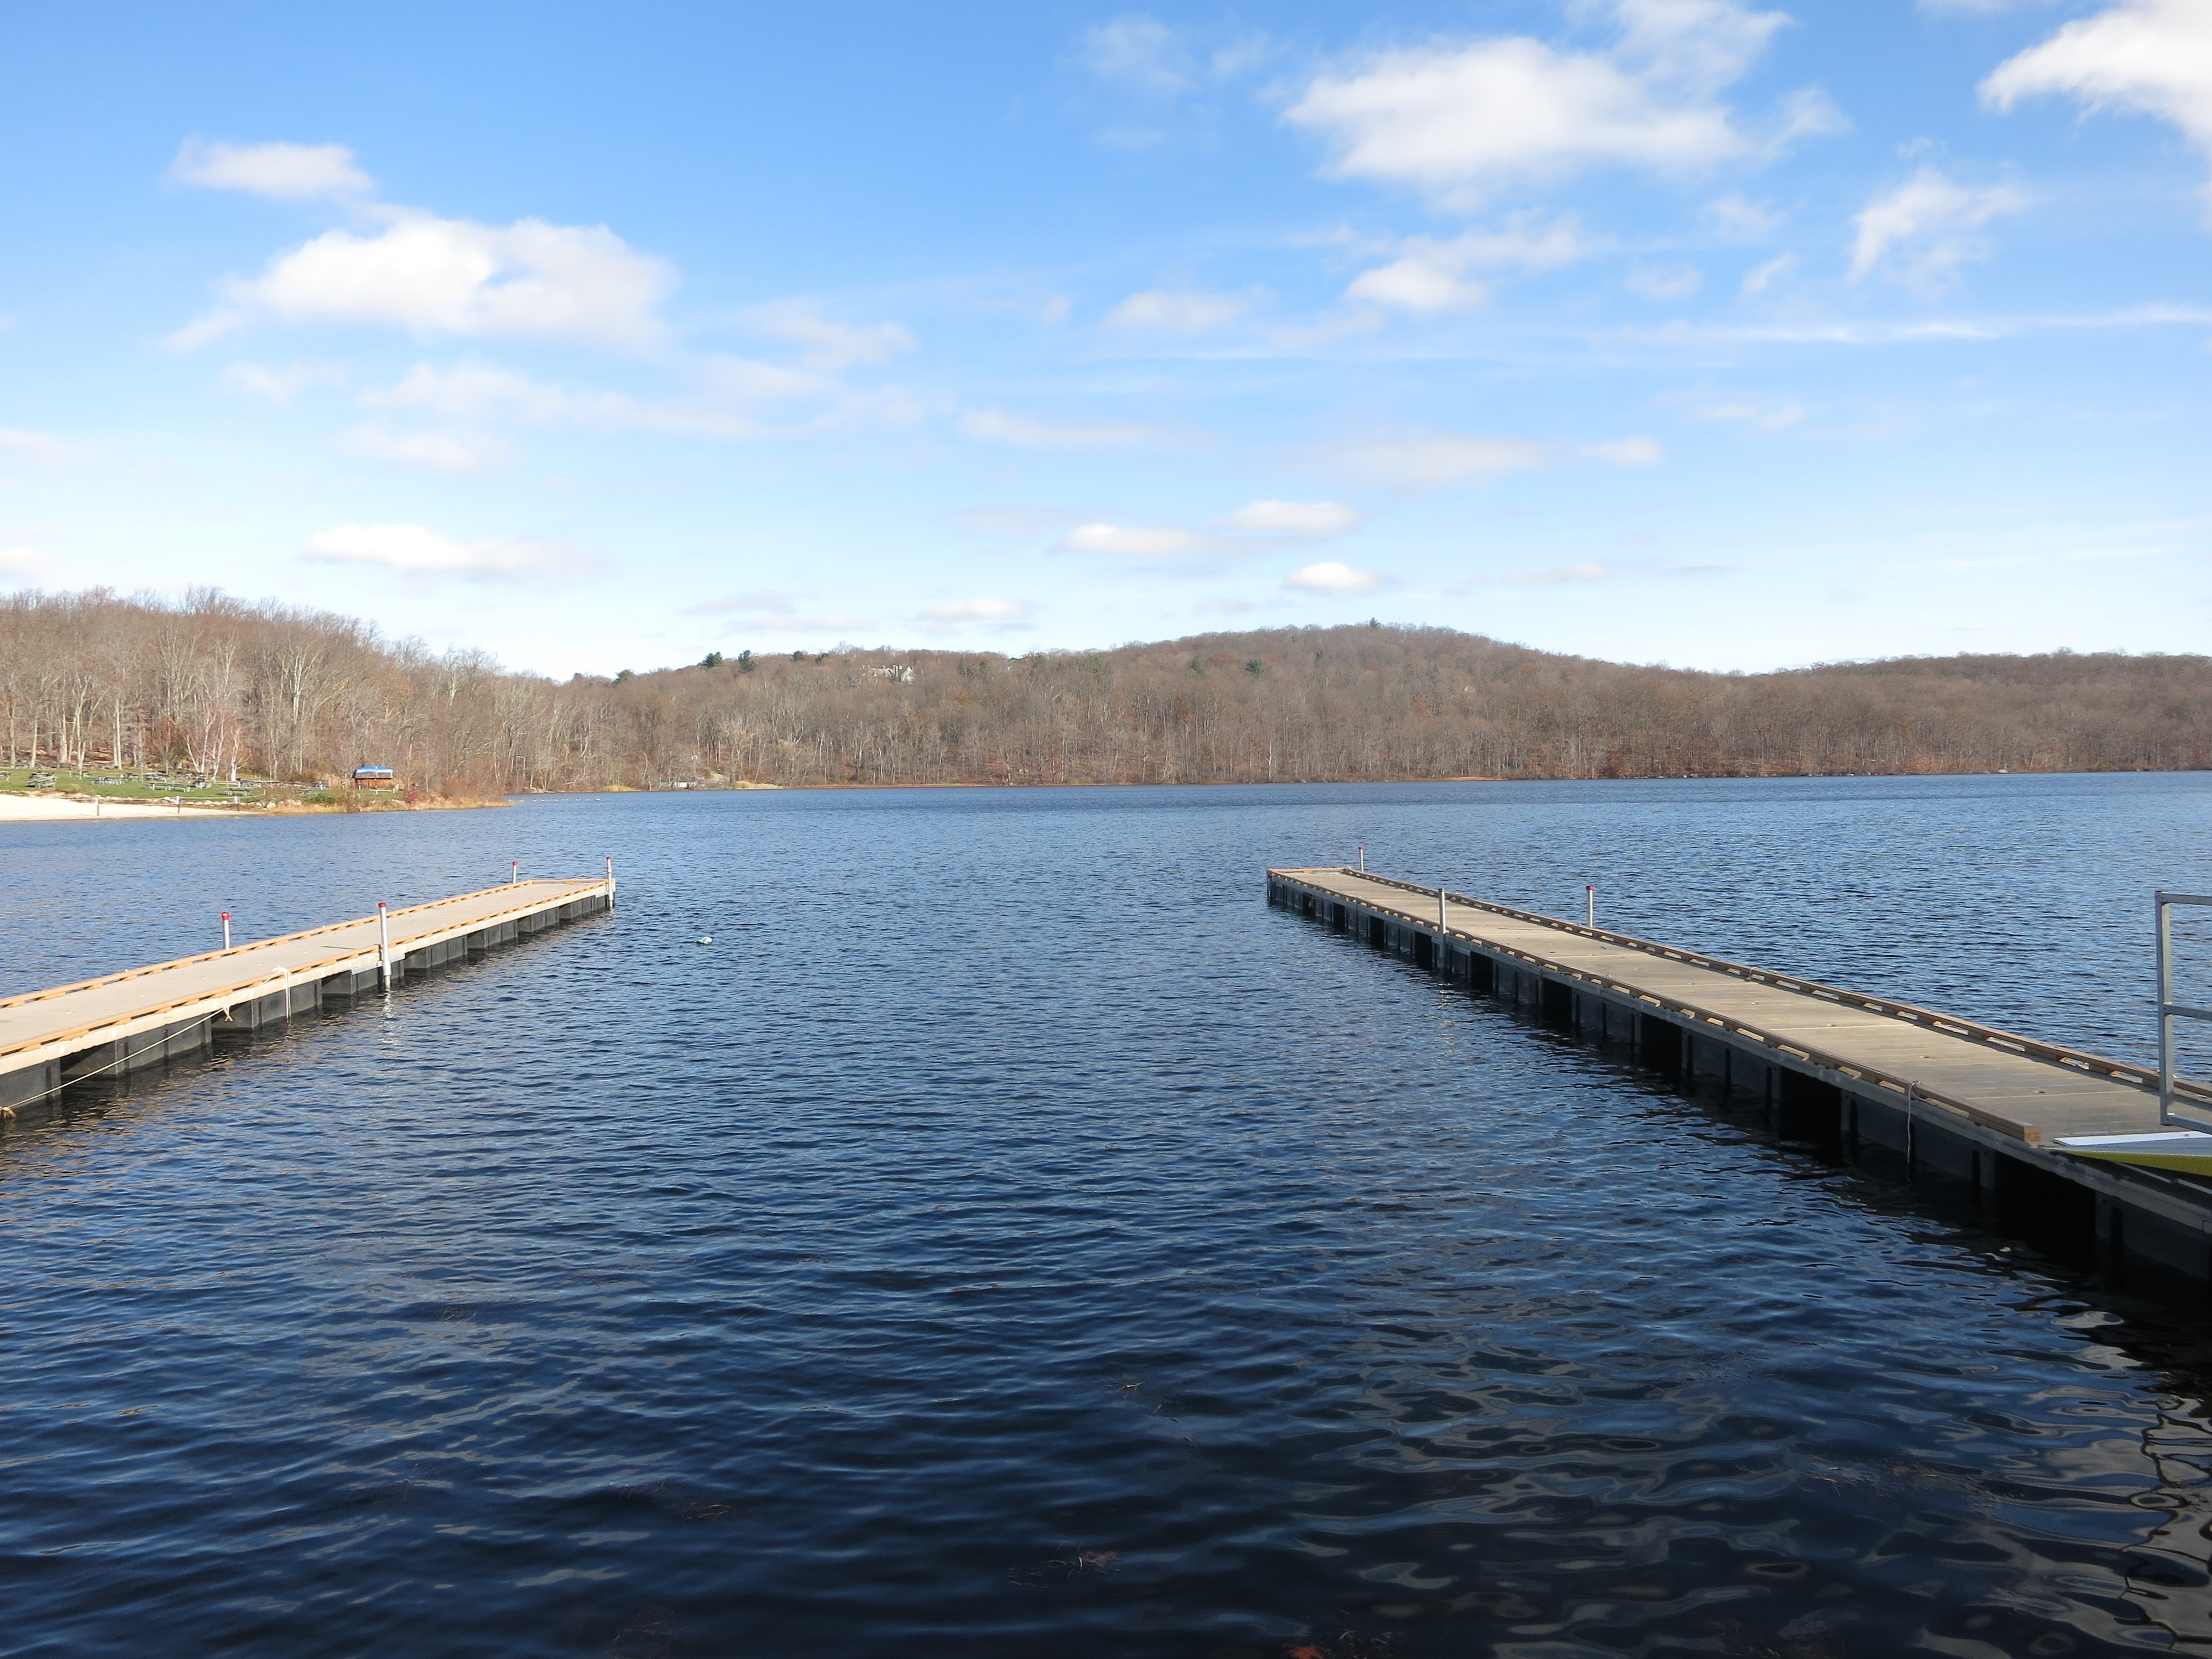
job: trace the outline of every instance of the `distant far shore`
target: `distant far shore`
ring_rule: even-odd
[[[516,797],[623,793],[711,793],[769,790],[793,792],[891,790],[935,790],[1192,787],[1200,788],[1416,786],[1454,783],[1575,784],[1810,781],[1843,779],[1927,780],[1984,776],[2101,776],[2202,771],[2202,768],[2020,769],[2000,768],[1942,771],[1729,772],[1625,774],[1602,776],[1528,774],[1513,777],[1479,775],[1403,777],[1249,779],[986,781],[958,780],[884,782],[827,781],[772,784],[754,782],[701,783],[642,789],[636,786],[616,785],[514,792]]]
[[[824,782],[783,785],[694,786],[690,793],[719,793],[725,787],[770,788],[794,791],[902,789],[1143,788],[1164,787],[1325,787],[1336,784],[1381,784],[1506,781],[1500,778],[1472,775],[1429,778],[1337,780],[1179,780],[1173,781],[1084,779],[1036,782],[958,781],[884,783]]]

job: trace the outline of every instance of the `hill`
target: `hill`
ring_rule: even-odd
[[[560,681],[506,670],[483,654],[386,641],[359,620],[198,592],[173,602],[93,591],[0,598],[0,694],[9,766],[173,768],[319,781],[373,760],[442,793],[750,781],[782,784],[1212,782],[2205,769],[2212,763],[2212,658],[2103,653],[1900,659],[1755,674],[1716,674],[1547,653],[1446,629],[1375,624],[1218,633],[1092,652],[880,650],[718,653],[693,666]]]

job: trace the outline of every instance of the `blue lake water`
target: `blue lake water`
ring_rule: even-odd
[[[1325,787],[805,793],[532,799],[508,811],[204,823],[0,825],[0,994],[212,947],[225,908],[247,939],[533,874],[623,872],[623,908],[124,1088],[90,1091],[0,1136],[0,1528],[6,1655],[1189,1656],[1194,1659],[2094,1654],[2185,1650],[2211,1639],[2212,1358],[2203,1314],[1983,1229],[1953,1201],[1772,1140],[1751,1118],[1264,904],[1264,866],[1349,861],[1564,915],[1595,881],[1606,924],[2136,1057],[2150,1047],[2149,891],[2212,885],[2212,776]]]

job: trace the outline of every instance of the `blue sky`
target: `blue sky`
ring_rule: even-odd
[[[704,7],[15,8],[0,23],[9,257],[0,277],[0,583],[225,590],[370,617],[388,630],[562,675],[847,642],[1024,651],[1380,615],[1597,656],[1726,669],[1954,650],[2203,650],[2212,613],[2207,374],[2212,371],[2212,0],[1834,0],[1771,7],[1709,0],[1097,9],[1028,3]]]

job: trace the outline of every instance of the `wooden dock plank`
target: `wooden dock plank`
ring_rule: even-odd
[[[379,923],[373,915],[0,1000],[0,1075],[44,1065],[58,1056],[216,1013],[338,975],[373,971],[380,960]],[[387,916],[393,960],[466,935],[520,922],[582,901],[611,897],[611,881],[598,878],[530,880],[392,911]]]
[[[1447,893],[1440,929],[1437,890],[1342,870],[1294,869],[1271,872],[1324,895],[1399,919],[1455,946],[1513,956],[1584,981],[1601,995],[1656,1003],[1662,1010],[1777,1047],[1803,1048],[1832,1069],[1862,1072],[1897,1089],[1911,1084],[1925,1098],[1970,1110],[1976,1121],[2033,1145],[2066,1135],[2151,1133],[2160,1127],[2157,1095],[2144,1068],[2091,1054],[2056,1058],[2007,1048],[2051,1048],[1922,1009],[1905,1015],[1855,1005],[1856,995],[1831,988],[1786,989],[1750,976],[1739,964],[1713,965],[1664,946]]]

